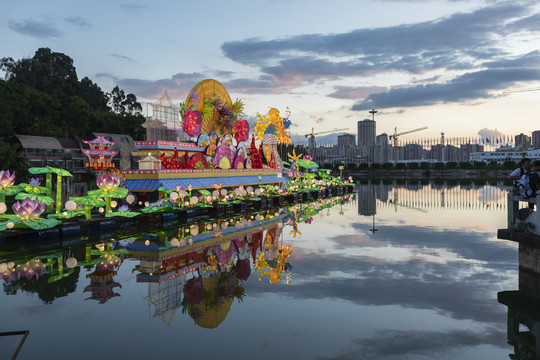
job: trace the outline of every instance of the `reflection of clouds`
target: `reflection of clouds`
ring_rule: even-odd
[[[362,359],[366,360],[375,359],[402,359],[409,355],[425,356],[431,358],[435,355],[443,353],[447,354],[451,354],[457,349],[485,344],[506,347],[505,334],[503,331],[491,328],[478,332],[463,330],[450,330],[445,332],[409,330],[410,331],[387,330],[375,332],[371,337],[365,337],[352,340],[354,348],[345,353],[329,358],[320,358],[329,360]]]

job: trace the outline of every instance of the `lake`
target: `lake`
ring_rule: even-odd
[[[34,266],[35,273],[19,271],[20,279],[0,280],[4,289],[0,293],[0,332],[31,330],[17,359],[125,359],[183,358],[244,359],[506,359],[514,350],[507,342],[507,308],[497,301],[497,292],[518,289],[518,243],[496,239],[497,228],[506,228],[506,189],[499,184],[465,182],[461,184],[376,181],[357,185],[357,193],[349,199],[335,198],[283,210],[258,221],[256,216],[243,221],[205,219],[193,234],[192,224],[126,238],[99,240],[77,239],[65,244],[23,244],[20,249],[0,242],[0,263],[22,265],[27,260],[39,258],[40,266]],[[20,336],[0,337],[0,359],[10,358],[20,340]],[[182,242],[201,238],[188,255]],[[75,258],[78,264],[72,270],[65,261]],[[170,246],[178,239],[180,246]]]

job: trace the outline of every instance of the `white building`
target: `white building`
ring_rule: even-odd
[[[506,151],[484,152],[475,152],[470,154],[470,162],[483,161],[488,163],[492,161],[497,161],[497,163],[501,164],[505,161],[514,161],[519,162],[522,158],[526,157],[532,159],[540,159],[540,149],[535,150],[521,151]]]

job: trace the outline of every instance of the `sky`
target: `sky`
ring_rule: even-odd
[[[540,98],[540,5],[536,1],[384,0],[286,0],[174,1],[45,1],[30,0],[5,2],[0,13],[0,57],[24,58],[33,56],[36,50],[44,46],[73,58],[79,78],[87,76],[107,92],[117,85],[126,92],[135,94],[142,104],[156,101],[166,91],[175,104],[185,101],[190,89],[198,82],[207,78],[218,80],[226,87],[232,99],[242,99],[245,104],[245,119],[253,121],[257,113],[266,114],[272,106],[282,111],[290,107],[292,125],[290,131],[294,140],[301,140],[314,128],[316,132],[344,128],[355,134],[357,121],[370,118],[369,110],[376,109],[377,134],[399,132],[428,126],[414,137],[436,137],[444,130],[447,137],[528,133],[539,129]]]

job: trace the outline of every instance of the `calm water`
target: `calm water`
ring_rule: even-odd
[[[206,256],[215,254],[217,277],[208,277],[213,268],[207,267],[180,275],[201,265],[196,256],[191,268],[182,267],[181,248],[166,254],[165,249],[172,234],[160,233],[161,237],[132,238],[128,250],[110,250],[110,246],[120,249],[119,244],[108,242],[97,244],[83,240],[39,251],[23,249],[15,253],[0,249],[0,263],[42,255],[42,261],[52,263],[41,278],[13,280],[0,291],[0,331],[30,330],[30,334],[17,359],[119,359],[188,358],[257,359],[506,359],[513,350],[506,342],[506,307],[497,302],[497,292],[518,288],[518,244],[496,239],[496,229],[506,227],[506,190],[496,186],[386,185],[379,183],[358,185],[358,196],[342,204],[321,204],[297,208],[297,233],[295,239],[292,218],[284,216],[234,229],[245,232],[232,238],[223,230],[223,243],[206,248]],[[207,302],[219,306],[182,306],[184,284],[198,273],[203,276]],[[65,265],[61,273],[70,274],[59,280],[57,265],[59,254],[64,262],[71,255],[87,265],[70,270]],[[0,359],[5,359],[15,348],[19,338],[0,338]],[[118,268],[100,271],[96,259],[112,258],[114,253],[121,262]],[[96,293],[102,284],[113,295],[102,303],[89,297],[105,298]],[[158,275],[160,262],[168,256],[165,268],[174,270]],[[243,287],[245,294],[242,303],[230,295],[240,293]],[[249,279],[242,281],[246,274],[244,265],[250,263]],[[162,259],[155,251],[161,245]],[[232,285],[218,285],[231,279]]]

